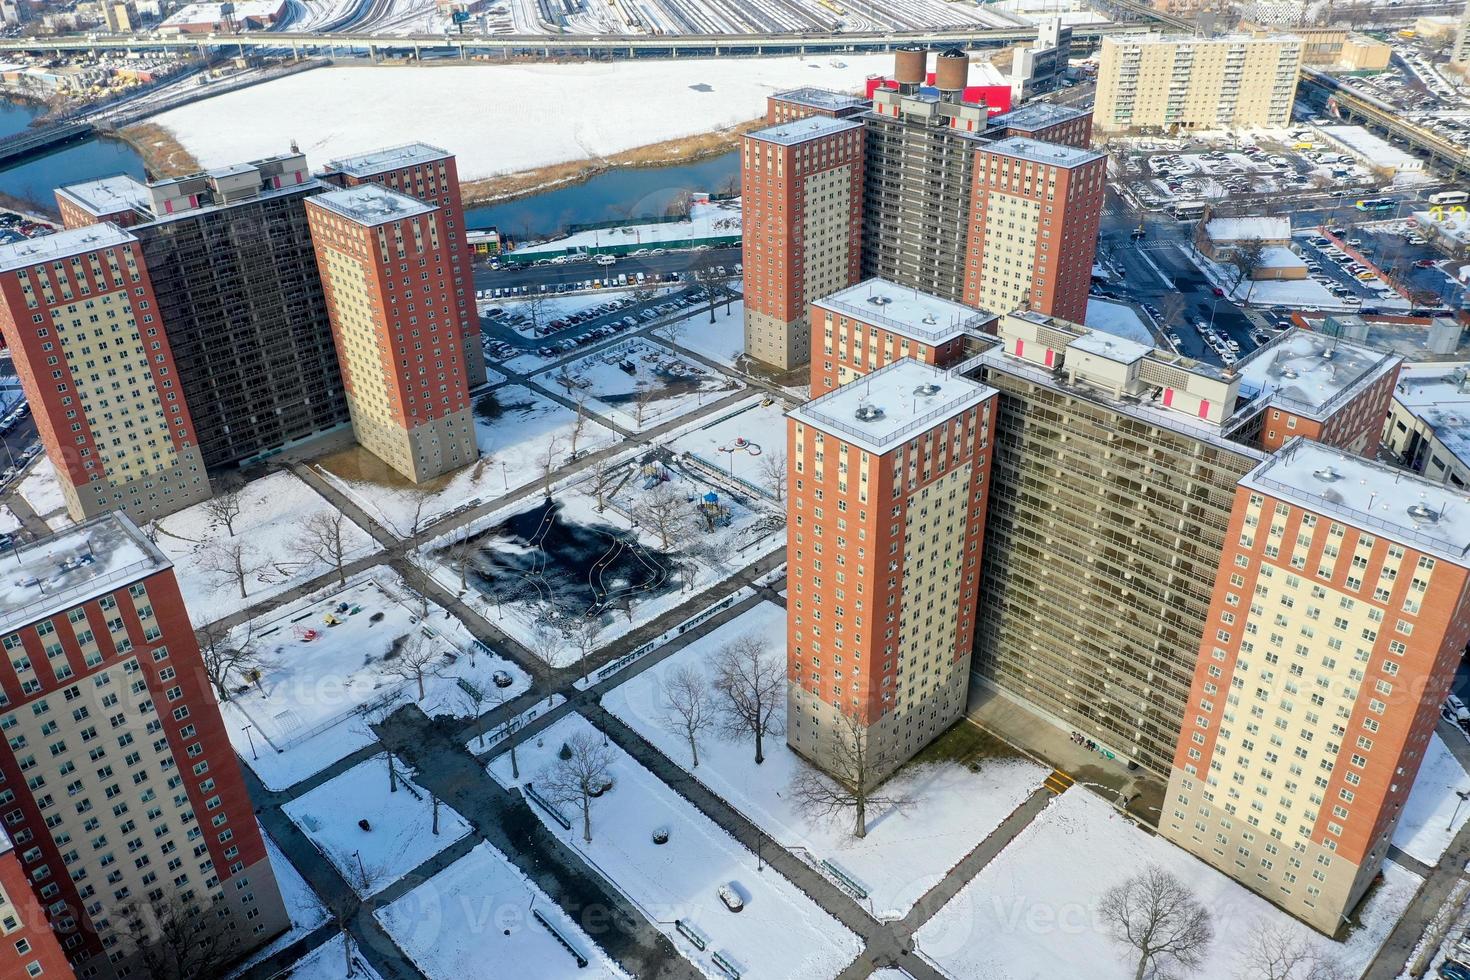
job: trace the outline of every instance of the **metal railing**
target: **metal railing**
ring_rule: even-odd
[[[887,304],[880,305],[870,304],[865,305],[829,297],[818,302],[819,307],[869,325],[882,326],[892,331],[936,343],[953,338],[955,334],[977,329],[981,323],[992,317],[979,311],[963,318],[930,325],[900,320],[887,316],[880,312]],[[895,284],[892,288],[896,291],[911,291],[913,287],[899,286]],[[875,290],[873,295],[881,295],[881,290]]]

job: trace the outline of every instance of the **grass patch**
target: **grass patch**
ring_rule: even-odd
[[[202,169],[197,159],[190,154],[169,130],[155,123],[143,122],[125,127],[114,134],[120,139],[132,145],[142,157],[147,168],[156,178],[175,177],[195,173]]]
[[[970,721],[962,719],[947,730],[915,756],[908,765],[932,763],[952,763],[966,765],[991,759],[1025,758],[1004,741],[988,733]]]

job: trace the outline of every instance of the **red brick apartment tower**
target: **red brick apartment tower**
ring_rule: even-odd
[[[482,385],[487,379],[478,313],[473,302],[473,267],[465,234],[467,230],[455,155],[421,142],[330,161],[322,178],[345,188],[370,183],[377,184],[440,207],[445,233],[453,240],[454,297],[464,333],[466,367],[471,387]]]
[[[114,225],[95,225],[0,247],[0,325],[74,521],[122,508],[139,521],[150,521],[208,498],[210,491],[201,454],[137,239]]]
[[[45,910],[37,898],[5,830],[0,827],[0,976],[27,980],[34,978],[73,980],[76,976],[47,920]]]
[[[1105,189],[1106,155],[1088,150],[1037,141],[1023,137],[1010,137],[976,149],[965,270],[964,303],[1002,312],[1029,309],[1076,322],[1084,322],[1091,271]]]
[[[421,483],[473,462],[478,455],[470,406],[462,323],[457,311],[452,274],[457,245],[442,227],[442,214],[432,205],[370,183],[309,198],[307,209],[354,430],[360,444],[410,480]]]
[[[1019,136],[1039,141],[1086,149],[1091,147],[1092,111],[1044,102],[1031,102],[1007,113],[991,117],[989,132],[1000,138]]]
[[[220,924],[238,935],[238,953],[255,948],[289,925],[236,757],[232,751],[170,563],[125,515],[107,514],[21,548],[7,563],[19,564],[0,586],[0,734],[0,819],[78,976],[146,980],[143,969],[130,962],[128,910],[142,903],[194,903],[221,911]]]
[[[965,358],[965,336],[983,332],[998,318],[994,315],[880,279],[869,279],[812,303],[811,392],[821,394],[905,357],[945,369]]]
[[[856,282],[860,276],[863,191],[863,125],[855,120],[814,116],[747,134],[742,141],[742,188],[745,282],[745,351],[751,357],[784,370],[804,365],[810,350],[809,303],[816,298]]]
[[[1298,438],[1241,479],[1159,827],[1163,835],[1326,934],[1335,933],[1377,875],[1470,632],[1470,500],[1435,483]]]
[[[788,620],[788,743],[795,750],[832,770],[834,738],[862,737],[876,778],[887,775],[961,716],[967,692],[997,396],[996,390],[905,358],[814,399],[788,414],[789,505],[788,550],[792,591]]]

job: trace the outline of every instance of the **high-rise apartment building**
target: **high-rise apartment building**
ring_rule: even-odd
[[[192,408],[196,436],[207,468],[255,462],[303,440],[345,426],[349,419],[304,203],[327,187],[309,175],[306,157],[293,153],[146,184],[123,175],[58,188],[56,198],[69,228],[112,219],[139,239],[183,393]]]
[[[883,280],[868,280],[815,301],[812,306],[811,392],[816,396],[905,357],[927,364],[948,368],[964,358],[968,336],[991,331],[996,316]]]
[[[471,257],[466,238],[467,229],[455,156],[447,151],[422,143],[412,143],[330,161],[322,175],[324,180],[342,187],[377,184],[440,208],[442,233],[452,242],[453,298],[465,340],[464,348],[467,376],[472,387],[484,384],[487,378],[478,312],[473,301],[474,294]]]
[[[102,224],[0,246],[0,325],[72,518],[78,521],[109,510],[124,510],[139,521],[149,521],[210,497],[210,486],[188,406],[137,237],[113,224]]]
[[[1378,874],[1470,632],[1470,499],[1439,484],[1300,438],[1247,473],[1237,491],[1189,700],[1172,767],[1160,829],[1166,837],[1316,927],[1333,934]]]
[[[1079,322],[1085,319],[1090,277],[1106,183],[1106,155],[1084,149],[1014,136],[981,146],[975,153],[963,300],[970,305],[1004,311],[1031,309]]]
[[[745,351],[752,358],[785,369],[801,366],[808,356],[810,345],[809,304],[816,298],[855,282],[860,272],[863,201],[863,126],[859,121],[818,115],[802,118],[747,134],[742,141],[742,170]]]
[[[1107,132],[1146,128],[1176,130],[1248,128],[1282,128],[1289,124],[1302,56],[1302,40],[1291,36],[1259,37],[1236,35],[1222,38],[1156,35],[1111,36],[1102,40],[1096,94],[1096,128]]]
[[[0,976],[17,978],[51,980],[73,980],[76,976],[47,920],[45,909],[34,891],[6,830],[0,826]]]
[[[1046,102],[1032,102],[1006,113],[990,117],[991,129],[1000,133],[1002,137],[1021,136],[1044,142],[1086,149],[1091,147],[1092,112],[1073,107]]]
[[[131,909],[197,905],[211,912],[200,927],[227,929],[242,954],[289,926],[289,919],[169,561],[126,516],[110,513],[20,548],[10,557],[0,610],[0,732],[0,817],[54,931],[81,978],[143,978],[143,970],[131,961]]]
[[[457,239],[446,230],[440,207],[370,183],[315,196],[306,203],[353,426],[359,443],[408,479],[420,483],[472,462],[478,455],[470,404],[463,323],[456,300]]]
[[[788,552],[792,589],[788,623],[788,745],[829,768],[861,745],[865,779],[881,779],[961,717],[966,700],[987,493],[996,391],[968,379],[905,357],[806,403],[788,416],[789,513]]]

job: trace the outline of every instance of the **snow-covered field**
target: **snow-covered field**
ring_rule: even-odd
[[[291,927],[274,941],[254,954],[232,972],[231,976],[237,976],[255,964],[291,945],[327,921],[329,912],[270,836],[261,829],[271,867],[289,916]],[[344,963],[339,947],[338,964]]]
[[[1418,877],[1391,862],[1384,865],[1384,882],[1358,912],[1363,923],[1341,944],[1332,942],[1181,849],[1138,828],[1092,792],[1074,786],[1055,800],[915,935],[922,955],[955,979],[1026,980],[1037,977],[1085,976],[1094,980],[1122,980],[1133,975],[1133,962],[1108,936],[1095,911],[1105,890],[1153,863],[1180,877],[1209,912],[1216,937],[1201,968],[1187,973],[1198,980],[1235,980],[1240,976],[1261,976],[1260,971],[1242,973],[1241,955],[1250,939],[1267,926],[1332,950],[1348,977],[1361,974],[1422,883]]]
[[[690,453],[723,474],[730,474],[774,498],[774,483],[766,468],[779,463],[784,472],[787,435],[786,404],[774,399],[770,405],[761,405],[761,398],[754,398],[722,413],[708,424],[683,434],[669,443],[669,448],[677,454]]]
[[[283,151],[295,139],[315,169],[331,159],[418,139],[456,153],[461,180],[473,180],[618,152],[739,124],[763,116],[767,94],[804,85],[858,93],[869,75],[891,71],[891,55],[848,55],[842,61],[797,58],[645,59],[573,64],[535,63],[493,66],[375,67],[329,67],[260,84],[165,112],[151,120],[169,130],[204,168],[222,166]],[[527,111],[535,106],[558,106],[554,126],[544,112]]]
[[[501,412],[497,417],[488,420],[475,413],[476,435],[481,460],[427,486],[427,490],[414,488],[399,478],[392,485],[345,475],[321,465],[322,473],[393,533],[406,537],[413,534],[416,512],[421,529],[429,519],[464,505],[496,499],[539,478],[542,458],[554,445],[557,468],[564,465],[577,419],[574,412],[529,388],[509,384],[491,392]],[[575,445],[579,453],[603,448],[619,441],[615,432],[587,417]],[[421,513],[419,500],[427,494]]]
[[[1425,755],[1393,839],[1393,844],[1411,856],[1431,866],[1436,865],[1452,839],[1470,818],[1470,805],[1463,805],[1456,792],[1470,793],[1470,777],[1437,734],[1432,734]]]
[[[717,398],[741,387],[743,383],[683,358],[663,346],[643,338],[635,338],[561,365],[531,379],[535,384],[573,399],[584,393],[588,407],[632,431],[642,431],[697,409],[708,396]]]
[[[643,245],[652,248],[666,243],[741,235],[742,213],[739,199],[726,201],[692,205],[688,219],[681,221],[628,225],[616,228],[591,229],[549,241],[520,247],[513,253],[519,262],[543,253],[555,254],[575,248],[590,249],[612,245]]]
[[[710,323],[708,312],[703,308],[698,309],[687,318],[677,340],[679,346],[699,354],[713,361],[733,368],[745,352],[743,323],[744,315],[743,301],[736,301],[727,308],[724,304],[716,307],[714,324]]]
[[[331,562],[313,553],[302,528],[320,514],[336,514],[335,508],[291,472],[277,472],[246,484],[239,494],[240,513],[233,520],[233,533],[212,515],[207,501],[156,521],[158,547],[174,562],[176,575],[193,624],[203,626],[333,570]],[[343,518],[344,563],[381,550],[381,546],[351,520]],[[246,577],[244,598],[230,566],[227,549],[243,545],[243,563],[251,570]]]
[[[400,760],[395,762],[399,780],[397,792],[390,791],[387,755],[382,754],[361,763],[286,804],[282,810],[306,834],[361,898],[376,894],[471,831],[469,825],[448,804],[439,804],[439,834],[433,834],[431,794],[412,783],[413,770]],[[370,830],[360,828],[359,820],[369,821]]]
[[[868,836],[860,841],[851,837],[851,816],[815,821],[799,811],[787,790],[793,776],[807,765],[778,738],[766,742],[766,762],[756,767],[749,741],[726,741],[709,734],[700,745],[700,765],[688,771],[786,848],[803,847],[817,860],[829,860],[869,892],[874,913],[881,918],[899,918],[1034,791],[1048,775],[1042,767],[1022,760],[986,760],[978,772],[953,764],[911,766],[901,770],[884,788],[885,794],[914,801],[907,810],[870,811]],[[712,675],[712,657],[722,646],[749,633],[758,636],[771,655],[784,663],[786,611],[766,601],[605,695],[603,705],[680,765],[689,768],[691,759],[687,743],[662,722],[661,678],[687,664]]]
[[[490,844],[482,842],[465,856],[375,914],[384,928],[425,976],[441,980],[495,980],[513,976],[518,980],[610,980],[627,976],[572,919]],[[545,916],[589,964],[582,969],[548,929],[532,915],[533,909]]]
[[[347,941],[342,934],[338,933],[291,965],[289,971],[290,980],[343,980],[347,975],[345,965],[346,952],[343,948]],[[360,952],[354,942],[352,953],[354,958],[353,977],[363,980],[381,980],[380,976]]]
[[[49,456],[41,454],[22,479],[18,488],[19,494],[37,515],[54,530],[59,530],[72,523],[67,511],[55,468]]]
[[[425,624],[434,637],[423,636],[416,606],[401,578],[391,569],[379,568],[350,580],[346,589],[327,589],[235,630],[226,643],[237,645],[247,637],[263,663],[259,684],[236,679],[230,687],[242,689],[221,707],[235,752],[271,789],[284,789],[374,741],[363,708],[380,705],[383,713],[412,700],[429,716],[445,714],[466,718],[478,711],[459,682],[469,683],[490,698],[515,696],[529,687],[529,678],[511,662],[479,652],[469,657],[474,638],[459,621],[431,602]],[[427,668],[422,699],[418,697],[417,679],[392,673],[392,659],[411,642],[420,642],[437,657]],[[497,689],[492,678],[498,671],[510,676],[511,685]],[[479,713],[490,709],[493,699],[477,705]],[[325,625],[327,614],[339,620],[338,626]],[[345,602],[349,612],[336,612]]]
[[[10,533],[20,529],[21,523],[8,505],[0,504],[0,533]]]
[[[717,952],[743,975],[816,979],[837,975],[862,949],[861,941],[770,867],[757,871],[757,858],[671,789],[619,749],[611,745],[613,788],[592,803],[592,844],[583,843],[580,816],[567,807],[573,829],[566,830],[539,807],[532,807],[551,833],[595,862],[595,866],[646,912],[651,921],[707,976],[721,980],[727,977],[711,960]],[[512,780],[508,756],[498,757],[489,767],[493,776],[507,787],[540,780],[542,771],[556,764],[560,745],[580,733],[597,733],[581,715],[571,714],[547,730],[542,737],[518,750],[522,780]],[[737,914],[726,909],[716,891],[727,884],[743,898],[744,910]],[[676,918],[707,939],[702,951],[674,927]],[[669,840],[661,846],[651,840],[653,830],[667,828]]]

